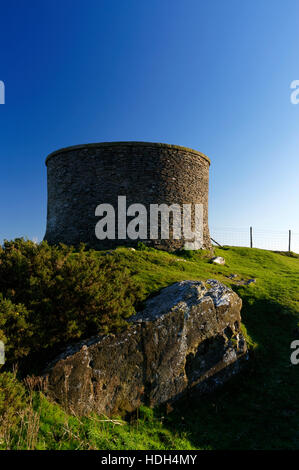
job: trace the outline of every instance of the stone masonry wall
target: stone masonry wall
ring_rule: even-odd
[[[76,245],[83,242],[96,249],[104,249],[122,245],[134,246],[135,242],[129,239],[121,240],[98,240],[95,235],[95,227],[99,217],[95,217],[95,208],[102,203],[112,204],[116,211],[118,196],[126,196],[128,206],[134,203],[144,204],[149,211],[149,204],[203,204],[203,248],[211,248],[208,224],[208,209],[209,159],[199,152],[183,147],[173,145],[141,142],[113,142],[109,143],[88,144],[62,149],[49,155],[46,161],[48,177],[48,203],[47,226],[45,238],[51,244],[63,243]],[[141,240],[152,246],[170,251],[184,247],[184,239],[176,240]]]

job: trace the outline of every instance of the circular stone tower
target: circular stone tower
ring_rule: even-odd
[[[82,242],[95,249],[106,249],[121,245],[134,246],[139,240],[154,247],[170,251],[185,248],[194,249],[211,247],[208,223],[208,193],[210,160],[204,154],[188,148],[167,144],[140,142],[109,142],[73,146],[52,152],[46,159],[48,182],[48,201],[47,224],[45,239],[51,244],[64,243],[70,245],[77,245]]]

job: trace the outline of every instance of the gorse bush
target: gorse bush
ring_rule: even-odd
[[[27,402],[26,392],[24,387],[17,379],[15,373],[7,372],[2,372],[0,375],[0,437],[3,426],[6,421],[11,425],[18,421],[18,413],[26,406]]]
[[[20,239],[4,243],[0,250],[0,338],[5,342],[8,361],[12,361],[29,353],[51,348],[57,344],[63,344],[95,334],[121,330],[126,324],[125,319],[136,312],[134,306],[143,296],[141,288],[130,274],[129,270],[110,255],[101,256],[95,251],[86,251],[83,245],[77,252],[73,247],[63,245],[51,247],[45,242],[38,244]]]
[[[5,299],[0,292],[0,339],[5,345],[5,352],[7,357],[15,361],[27,355],[30,350],[30,338],[32,335],[32,327],[28,322],[29,316],[29,312],[23,304],[15,304],[9,299]]]

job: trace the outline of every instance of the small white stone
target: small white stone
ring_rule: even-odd
[[[217,256],[219,257],[216,257],[211,260],[213,264],[215,264],[224,265],[225,263],[225,259],[223,257]]]

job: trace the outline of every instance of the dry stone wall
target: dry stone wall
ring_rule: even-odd
[[[149,214],[149,204],[180,204],[203,205],[203,241],[202,248],[211,248],[208,220],[209,159],[203,154],[194,150],[174,145],[140,142],[112,142],[74,146],[59,150],[49,155],[46,161],[48,177],[48,203],[47,226],[45,238],[51,244],[63,243],[76,245],[83,242],[96,249],[104,249],[122,245],[134,246],[138,240],[134,241],[128,237],[120,240],[116,224],[116,240],[99,240],[95,234],[95,227],[98,219],[95,215],[95,209],[99,204],[108,203],[114,207],[117,216],[118,196],[126,196],[127,206],[136,203],[144,204]],[[141,240],[149,245],[170,251],[185,247],[185,239],[174,240],[170,232],[170,239],[163,239],[159,236],[156,240],[150,239],[149,222],[147,237]]]

